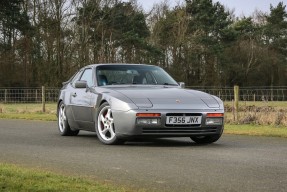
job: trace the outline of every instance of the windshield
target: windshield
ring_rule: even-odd
[[[128,65],[108,65],[98,66],[96,69],[97,78],[98,84],[99,86],[112,85],[132,84],[149,85],[169,85],[178,86],[177,82],[170,76],[161,68],[156,66],[144,65],[132,65],[126,64]]]

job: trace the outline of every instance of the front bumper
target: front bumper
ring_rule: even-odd
[[[224,124],[220,125],[205,125],[206,119],[206,113],[224,113],[224,110],[205,110],[204,112],[201,110],[171,110],[173,111],[165,110],[166,111],[158,110],[131,110],[127,112],[117,111],[113,111],[113,114],[115,129],[117,136],[122,138],[126,137],[141,136],[169,137],[184,137],[199,136],[214,135],[218,135],[222,133],[224,128]],[[201,124],[189,125],[166,125],[166,118],[171,114],[175,114],[184,115],[189,114],[199,115],[202,117]],[[161,115],[160,120],[160,124],[156,125],[145,125],[136,123],[137,119],[136,113],[160,113]],[[222,122],[225,120],[222,116]],[[154,118],[159,118],[158,116]]]

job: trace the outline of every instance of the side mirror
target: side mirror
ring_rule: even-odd
[[[87,88],[87,81],[76,81],[75,84],[75,88]]]
[[[185,83],[184,82],[180,82],[178,83],[181,88],[185,88]]]

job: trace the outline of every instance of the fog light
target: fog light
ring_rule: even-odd
[[[159,125],[160,123],[160,119],[156,118],[137,118],[137,124],[142,125]]]
[[[206,125],[222,125],[223,121],[223,119],[221,118],[206,118]]]

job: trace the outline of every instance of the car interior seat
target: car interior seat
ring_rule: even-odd
[[[99,86],[103,86],[108,84],[108,81],[106,76],[104,75],[98,75],[98,82]]]
[[[147,81],[144,75],[137,75],[139,76],[134,76],[133,78],[133,82],[131,83],[136,84],[147,84]]]

